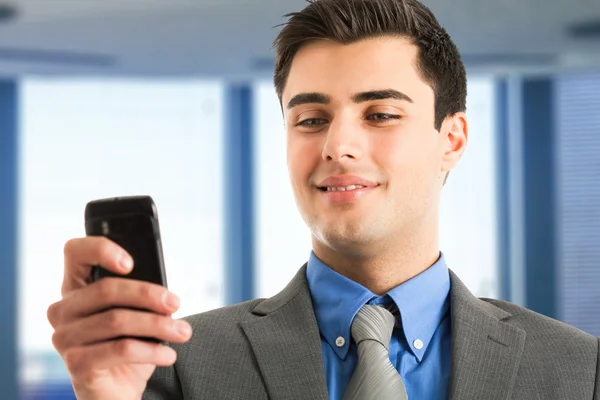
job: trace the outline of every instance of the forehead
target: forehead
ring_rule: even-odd
[[[421,77],[416,68],[417,62],[418,48],[407,39],[396,37],[379,37],[345,45],[331,41],[322,40],[305,45],[298,51],[292,63],[282,99],[285,105],[296,93],[319,92],[327,94],[335,101],[345,99],[355,93],[380,89],[396,89],[406,94],[418,103],[433,102],[433,90]]]

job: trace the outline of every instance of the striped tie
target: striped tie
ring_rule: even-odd
[[[388,349],[396,318],[386,309],[380,306],[364,305],[357,314],[352,324],[351,331],[354,340],[358,347],[358,363],[342,400],[409,400],[405,386],[400,375],[391,363],[389,357]]]

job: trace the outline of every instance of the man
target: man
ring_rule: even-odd
[[[289,174],[299,211],[312,232],[313,248],[310,259],[283,291],[270,299],[259,299],[174,321],[170,316],[180,304],[176,296],[155,285],[115,278],[89,284],[90,266],[97,264],[126,275],[133,262],[117,245],[101,238],[74,239],[66,244],[63,299],[49,308],[48,317],[55,329],[52,341],[68,366],[79,399],[245,399],[600,399],[599,340],[566,325],[505,302],[476,299],[446,265],[438,245],[438,206],[444,181],[463,153],[469,136],[465,114],[466,73],[455,45],[428,9],[415,0],[319,0],[292,15],[276,40],[277,60],[274,80],[285,120]],[[128,335],[157,337],[172,344],[167,346],[130,339],[108,340]],[[139,312],[118,307],[147,308],[157,313]]]

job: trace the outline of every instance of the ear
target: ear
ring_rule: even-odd
[[[440,146],[442,151],[441,168],[440,174],[443,179],[456,165],[461,158],[467,145],[468,137],[468,131],[467,118],[464,112],[459,112],[451,116],[447,117],[444,121],[440,130]]]

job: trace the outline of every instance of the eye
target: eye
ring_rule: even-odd
[[[367,116],[368,121],[369,120],[376,121],[385,121],[394,119],[398,119],[402,118],[398,115],[382,113],[375,113]]]
[[[313,127],[322,125],[327,123],[327,120],[320,118],[308,118],[297,123],[295,126]]]

